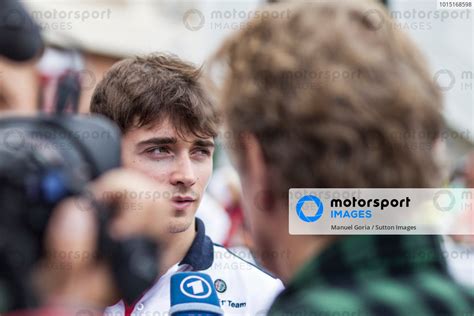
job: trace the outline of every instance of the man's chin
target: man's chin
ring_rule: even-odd
[[[189,228],[193,222],[193,218],[183,217],[174,217],[170,222],[168,226],[168,229],[169,233],[180,233],[185,231],[189,229]]]

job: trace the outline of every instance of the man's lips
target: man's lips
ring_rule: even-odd
[[[172,199],[173,202],[194,202],[196,199],[194,197],[190,196],[174,196]]]
[[[188,196],[176,196],[171,199],[173,205],[175,209],[180,210],[184,210],[193,204],[196,200],[194,197]]]

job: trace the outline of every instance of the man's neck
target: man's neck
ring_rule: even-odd
[[[275,267],[277,276],[281,279],[284,284],[288,284],[295,276],[302,267],[316,256],[320,255],[324,250],[332,244],[335,240],[335,236],[314,236],[281,234],[273,237],[273,243],[276,247],[276,253],[279,253]],[[282,215],[278,225],[272,229],[275,231],[287,231],[288,227],[288,215]],[[286,209],[282,209],[275,213],[280,214],[285,214]]]
[[[291,252],[287,262],[282,267],[283,272],[282,279],[285,284],[291,281],[295,276],[303,267],[306,264],[316,256],[320,255],[335,239],[330,236],[289,236],[286,244],[290,252]]]
[[[182,261],[185,256],[190,248],[193,242],[196,235],[195,222],[195,218],[187,230],[179,233],[172,233],[170,237],[168,238],[167,243],[162,245],[161,263],[160,276],[164,274],[173,266],[178,263]]]

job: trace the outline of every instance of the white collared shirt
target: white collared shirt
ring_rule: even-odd
[[[265,315],[275,298],[283,289],[283,283],[251,263],[243,259],[222,246],[213,243],[204,233],[204,224],[196,218],[197,233],[192,245],[182,262],[171,267],[142,297],[134,306],[131,316],[156,316],[169,315],[170,303],[170,284],[171,276],[177,272],[196,271],[208,274],[213,281],[225,315]],[[122,300],[115,305],[107,308],[104,315],[109,316],[118,316],[125,315],[125,307]]]

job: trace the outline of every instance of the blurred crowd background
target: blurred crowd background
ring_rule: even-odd
[[[95,86],[109,67],[121,58],[159,51],[175,54],[198,65],[204,64],[226,35],[240,29],[248,18],[259,13],[258,9],[265,1],[248,0],[228,1],[136,0],[38,0],[22,2],[41,28],[47,46],[41,58],[33,62],[18,64],[0,58],[0,109],[30,112],[39,110],[51,112],[57,86],[66,74],[73,72],[80,77],[81,87],[79,112],[88,113],[90,99]],[[390,0],[385,2],[391,12],[394,22],[380,20],[380,23],[393,23],[393,27],[401,28],[411,35],[428,58],[434,80],[438,83],[444,93],[445,103],[444,112],[447,126],[442,138],[447,153],[440,152],[438,158],[446,168],[445,185],[453,187],[474,187],[474,110],[473,106],[474,36],[474,11],[445,10],[441,13],[436,7],[436,0]],[[238,176],[232,167],[221,144],[216,152],[213,177],[197,215],[206,222],[207,232],[214,241],[232,248],[250,261],[252,245],[242,214]],[[444,244],[446,258],[454,275],[463,283],[474,285],[474,239],[446,235]],[[14,12],[9,12],[4,19],[4,23],[25,23],[22,16]],[[368,18],[381,19],[377,12],[367,12]]]

